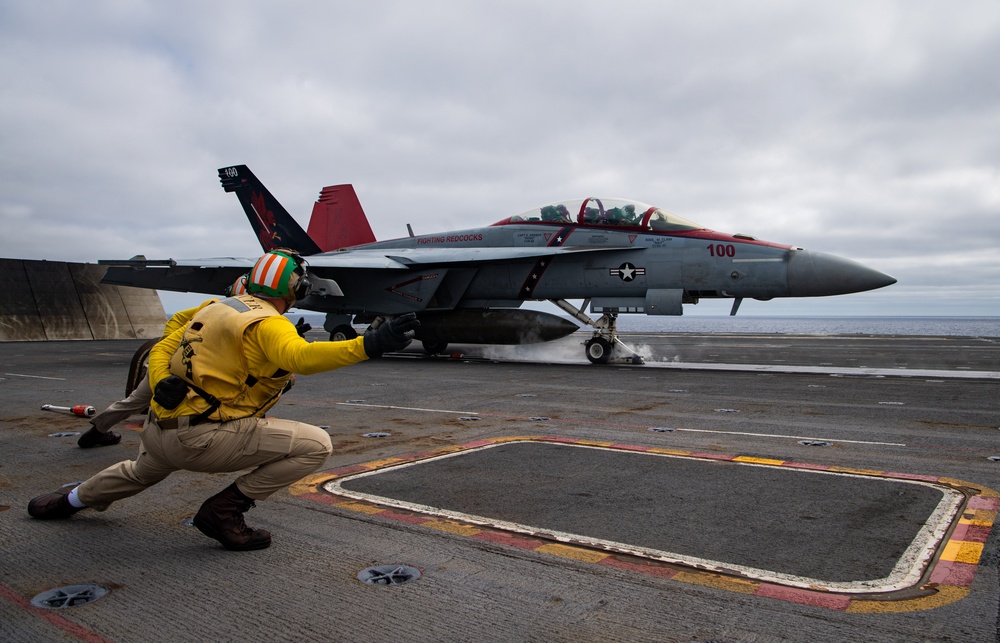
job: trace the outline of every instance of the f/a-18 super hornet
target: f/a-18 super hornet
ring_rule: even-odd
[[[413,310],[422,321],[418,337],[427,353],[442,353],[449,343],[518,344],[553,340],[580,330],[568,317],[520,308],[526,302],[548,300],[594,332],[584,343],[587,358],[593,363],[605,363],[614,356],[640,361],[617,337],[616,321],[619,314],[681,315],[685,304],[697,304],[701,299],[732,298],[734,316],[744,298],[809,297],[858,293],[894,284],[895,278],[845,258],[737,234],[719,233],[655,206],[633,200],[591,197],[553,202],[481,227],[400,238],[377,242],[351,184],[323,187],[305,232],[244,164],[219,169],[223,189],[236,194],[264,250],[289,247],[306,257],[313,290],[297,307],[326,313],[325,327],[332,339],[356,337],[355,324],[374,323]],[[104,283],[172,291],[220,294],[254,263],[255,257],[149,261],[137,256],[127,261],[100,261],[109,266]],[[579,308],[569,300],[583,300]]]

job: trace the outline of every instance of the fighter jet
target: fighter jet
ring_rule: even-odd
[[[694,305],[703,299],[731,298],[733,316],[745,298],[806,297],[838,295],[872,290],[896,283],[894,277],[838,256],[758,239],[753,236],[718,232],[652,205],[629,199],[591,197],[555,201],[477,228],[376,240],[352,185],[323,187],[306,232],[244,164],[218,169],[223,189],[236,194],[265,251],[281,247],[296,250],[306,258],[314,290],[296,307],[326,313],[325,328],[333,340],[357,336],[354,325],[374,324],[412,310],[422,321],[418,339],[429,354],[444,352],[449,343],[517,344],[554,340],[580,330],[566,317],[520,308],[525,302],[550,301],[593,332],[584,343],[586,357],[593,363],[642,359],[619,340],[616,321],[620,314],[682,315],[684,304]],[[124,261],[102,260],[109,267],[103,283],[173,291],[221,294],[257,257],[147,261],[143,256]],[[583,300],[578,308],[570,300]]]

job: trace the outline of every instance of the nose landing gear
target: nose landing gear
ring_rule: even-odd
[[[594,364],[603,364],[609,362],[613,349],[613,344],[599,335],[588,340],[584,343],[587,359]]]
[[[583,312],[589,304],[589,299],[584,301],[580,310],[565,300],[552,300],[552,302],[581,322],[595,329],[592,338],[584,342],[586,358],[593,364],[605,364],[610,362],[640,364],[644,363],[643,357],[623,343],[618,336],[616,324],[617,320],[617,313],[606,313],[596,320],[591,318]]]

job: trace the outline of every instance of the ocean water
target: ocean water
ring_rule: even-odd
[[[1000,317],[818,317],[796,316],[792,317],[724,316],[665,316],[621,315],[618,319],[618,329],[622,332],[654,332],[768,334],[943,336],[983,337],[1000,338]],[[324,316],[314,313],[293,313],[287,315],[295,322],[302,316],[316,329],[322,329]]]

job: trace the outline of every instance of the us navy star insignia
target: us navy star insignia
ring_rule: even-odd
[[[624,263],[616,269],[610,269],[610,274],[613,276],[619,276],[623,282],[628,282],[633,281],[636,276],[645,275],[645,268],[637,267],[630,263]]]

